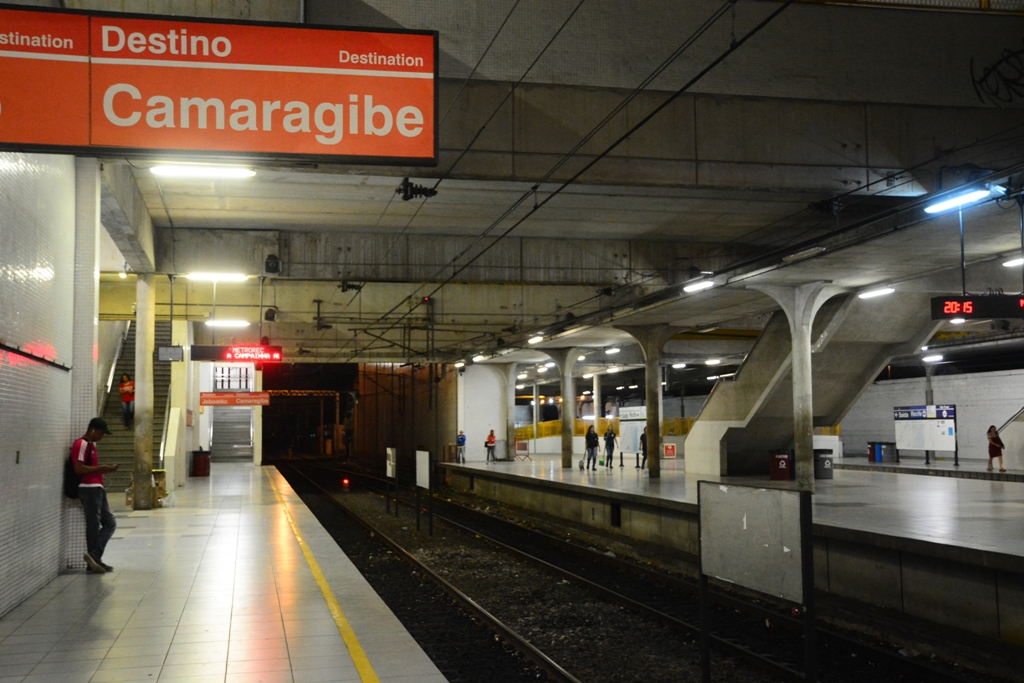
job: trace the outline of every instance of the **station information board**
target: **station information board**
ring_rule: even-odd
[[[194,361],[256,362],[281,362],[284,358],[282,347],[278,346],[258,345],[235,345],[227,346],[205,345],[193,345],[190,349],[190,359]]]
[[[983,319],[1024,318],[1024,295],[988,295],[984,296],[955,296],[933,297],[931,301],[932,320],[944,320],[960,318],[965,319]]]
[[[437,158],[437,32],[427,31],[346,29],[249,22],[231,22],[105,13],[0,8],[0,148],[35,151],[109,150],[123,156],[151,152],[214,153],[218,156],[268,157],[393,164],[433,165]]]

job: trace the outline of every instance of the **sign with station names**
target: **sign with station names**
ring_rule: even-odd
[[[283,347],[252,344],[250,345],[232,345],[228,346],[208,345],[194,345],[190,347],[190,360],[195,361],[253,362],[281,362],[284,358]]]
[[[956,416],[956,405],[919,405],[894,407],[894,418],[897,449],[902,450],[950,451],[957,451]]]
[[[122,155],[158,152],[215,154],[219,156],[270,157],[431,166],[437,161],[437,33],[431,31],[350,29],[244,22],[211,21],[138,15],[0,8],[0,148],[35,151],[103,150]]]
[[[270,404],[270,394],[267,392],[200,392],[200,406],[266,406]]]

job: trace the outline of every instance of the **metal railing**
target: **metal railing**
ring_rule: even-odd
[[[1001,432],[1005,429],[1012,423],[1018,420],[1024,412],[1024,407],[1019,410],[1011,417],[1001,426],[996,431]]]
[[[538,422],[536,432],[533,425],[528,425],[516,428],[515,433],[515,439],[530,440],[536,438],[555,437],[561,435],[561,420]],[[667,418],[662,420],[662,436],[683,436],[689,433],[696,418]],[[619,418],[598,418],[596,429],[599,435],[603,435],[610,425],[616,436],[620,435]],[[574,419],[573,436],[584,436],[589,426],[593,423],[589,420]]]
[[[129,320],[122,335],[119,340],[118,345],[113,358],[104,393],[97,410],[101,415],[109,396],[114,380],[118,363],[122,352],[124,343],[127,338],[131,328],[131,321]]]
[[[171,393],[171,388],[169,385],[165,405],[165,411],[158,459],[159,465],[158,469],[165,469],[164,463],[166,443],[167,442],[170,411]]]

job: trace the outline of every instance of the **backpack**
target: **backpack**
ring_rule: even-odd
[[[71,456],[69,455],[65,460],[64,464],[63,487],[64,496],[71,499],[79,499],[79,493],[78,489],[81,479],[75,471]]]

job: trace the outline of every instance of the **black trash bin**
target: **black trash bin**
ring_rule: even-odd
[[[833,449],[814,449],[813,453],[814,463],[814,479],[834,479],[834,470],[833,466],[834,462],[833,453]]]

